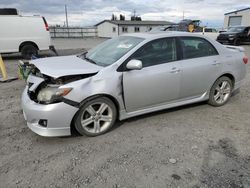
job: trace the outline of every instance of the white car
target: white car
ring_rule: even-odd
[[[203,32],[198,32],[196,33],[204,35],[214,40],[216,40],[219,35],[219,33],[216,29],[212,28],[205,28],[204,27]]]
[[[28,59],[33,55],[37,55],[39,50],[47,50],[52,48],[51,43],[49,29],[48,25],[44,17],[38,16],[32,16],[10,15],[0,15],[0,54],[21,52],[23,58]]]

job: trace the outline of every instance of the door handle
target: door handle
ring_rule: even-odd
[[[171,73],[179,73],[181,70],[175,67],[174,66],[170,72]]]
[[[220,62],[216,61],[215,61],[211,64],[215,66],[222,64]]]

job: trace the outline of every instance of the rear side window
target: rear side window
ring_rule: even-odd
[[[177,60],[176,45],[175,38],[164,38],[162,39],[158,39],[150,42],[146,44],[134,53],[130,58],[130,59],[134,59],[141,60],[142,62],[143,67],[146,67],[170,62],[175,61]]]
[[[183,37],[179,39],[181,40],[180,41],[183,53],[183,59],[188,59],[193,58],[204,57],[209,56],[218,55],[218,53],[211,43],[206,40],[202,38],[194,37]]]

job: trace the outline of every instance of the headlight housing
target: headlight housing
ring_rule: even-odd
[[[61,99],[62,97],[67,95],[72,89],[73,88],[59,88],[59,86],[49,85],[44,88],[41,89],[38,93],[37,98],[38,102],[47,104],[56,102],[61,101]]]

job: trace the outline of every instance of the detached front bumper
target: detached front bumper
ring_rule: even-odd
[[[28,127],[34,132],[38,134],[38,135],[50,137],[57,136],[66,136],[71,135],[70,125],[73,118],[75,114],[78,110],[78,108],[74,107],[62,102],[53,104],[46,104],[48,105],[39,104],[35,102],[30,99],[27,93],[27,87],[26,87],[22,95],[22,106],[24,117],[27,122]],[[46,121],[46,126],[42,125],[41,126],[41,121]]]

